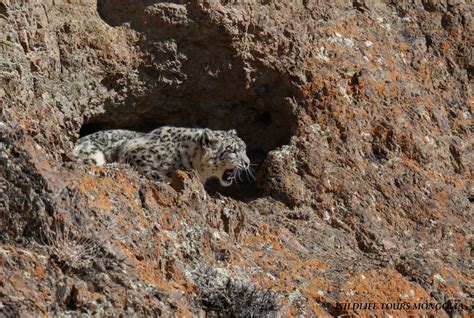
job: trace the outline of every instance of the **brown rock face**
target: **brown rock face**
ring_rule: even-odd
[[[468,1],[368,1],[186,1],[120,0],[46,1],[0,0],[0,312],[2,316],[72,315],[229,316],[393,316],[470,317],[474,299],[471,177],[473,153],[470,139],[473,67],[472,31],[474,6]],[[155,184],[123,166],[90,167],[72,162],[70,153],[76,138],[102,129],[123,128],[146,131],[163,125],[236,129],[249,146],[249,156],[256,165],[257,182],[246,180],[226,190],[214,184],[203,185],[193,173],[177,172],[171,185]]]

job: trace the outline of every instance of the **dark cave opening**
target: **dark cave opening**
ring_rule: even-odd
[[[102,84],[110,92],[114,92],[116,97],[105,101],[103,113],[86,119],[80,131],[81,136],[101,130],[120,128],[146,132],[165,125],[180,127],[209,128],[216,130],[226,130],[235,129],[247,145],[247,153],[253,164],[262,164],[269,151],[288,143],[296,128],[297,121],[292,100],[298,90],[286,74],[256,58],[246,59],[235,46],[237,39],[216,21],[203,6],[196,4],[166,3],[157,0],[143,1],[123,0],[121,6],[110,0],[98,0],[97,10],[104,22],[113,27],[128,26],[137,33],[136,44],[142,59],[134,68],[134,73],[111,72],[103,76]],[[241,184],[225,188],[210,182],[205,186],[211,194],[216,192],[245,201],[259,195],[255,183],[244,177]]]
[[[260,166],[267,156],[268,152],[288,143],[292,135],[296,121],[290,111],[290,102],[284,99],[277,103],[260,103],[261,107],[255,107],[253,103],[242,103],[238,105],[223,105],[212,107],[203,104],[193,107],[181,107],[171,104],[166,107],[161,104],[147,103],[147,111],[143,111],[143,106],[141,102],[123,107],[107,107],[104,113],[86,120],[80,130],[80,137],[85,136],[98,131],[112,129],[128,129],[138,131],[147,132],[159,127],[167,125],[179,127],[208,128],[216,130],[226,130],[235,129],[240,137],[247,143],[247,154],[254,165],[254,174],[256,174]],[[212,195],[218,193],[240,200],[247,201],[260,196],[256,183],[251,177],[244,175],[237,183],[227,188],[220,186],[217,180],[209,180],[206,184],[206,190]],[[144,98],[149,101],[155,98]]]
[[[82,126],[79,133],[81,137],[103,130],[112,129],[126,129],[144,132],[148,132],[156,128],[167,125],[179,127],[202,128],[208,128],[216,130],[226,130],[235,129],[240,137],[246,142],[248,154],[253,163],[261,164],[269,151],[289,142],[296,120],[292,120],[292,116],[289,110],[274,110],[271,106],[263,109],[245,105],[237,105],[214,107],[210,106],[207,110],[205,105],[189,108],[180,108],[173,105],[163,108],[158,106],[149,108],[146,112],[137,110],[138,105],[109,109],[99,115],[86,120]],[[163,116],[165,112],[169,114]]]

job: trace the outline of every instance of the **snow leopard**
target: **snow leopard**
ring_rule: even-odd
[[[253,178],[253,174],[250,168],[251,164],[246,152],[246,144],[237,134],[236,130],[211,130],[207,128],[185,128],[165,126],[146,133],[120,129],[100,131],[83,137],[78,140],[73,151],[73,155],[77,160],[98,165],[116,162],[129,164],[140,173],[153,180],[165,182],[170,182],[176,169],[186,171],[195,170],[204,182],[212,178],[217,178],[222,186],[227,187],[234,183],[244,173]]]

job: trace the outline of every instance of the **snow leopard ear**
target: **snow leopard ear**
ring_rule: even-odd
[[[229,131],[231,135],[236,136],[237,136],[237,133],[235,129],[233,129]]]
[[[204,148],[214,148],[218,141],[218,140],[212,131],[208,129],[204,129],[201,135],[201,146]]]

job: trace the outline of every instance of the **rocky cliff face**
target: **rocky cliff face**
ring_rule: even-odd
[[[0,312],[7,316],[50,314],[145,315],[182,316],[266,314],[270,316],[393,315],[469,316],[474,297],[472,272],[473,242],[472,190],[469,186],[473,159],[470,137],[473,68],[472,3],[460,0],[387,1],[370,0],[304,1],[266,1],[1,0],[0,5],[0,263]],[[250,159],[257,164],[257,180],[228,189],[202,185],[193,174],[177,173],[171,185],[155,184],[120,165],[94,167],[73,163],[70,153],[77,137],[99,130],[119,127],[145,131],[163,125],[236,129],[249,146]],[[376,303],[377,309],[365,310],[341,304]],[[381,303],[409,304],[409,308],[382,308]],[[430,308],[428,304],[444,304],[443,308]],[[427,304],[418,309],[412,304]]]

